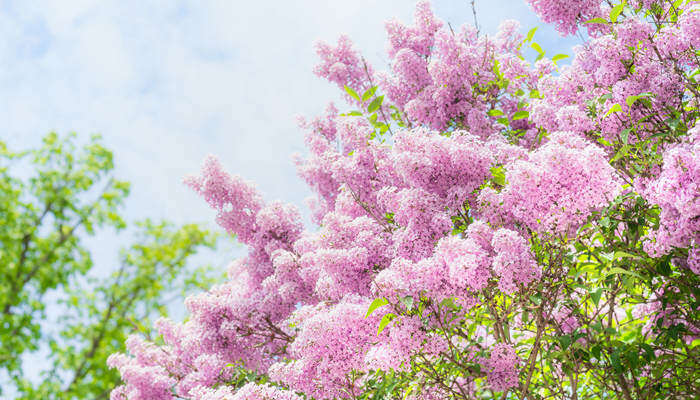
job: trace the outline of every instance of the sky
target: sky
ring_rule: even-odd
[[[312,44],[318,39],[334,42],[340,33],[347,33],[376,69],[386,69],[384,21],[392,17],[411,22],[414,2],[407,0],[383,0],[323,1],[319,0],[263,1],[103,1],[73,0],[37,2],[0,0],[0,117],[4,122],[0,137],[17,148],[34,147],[49,130],[64,133],[74,131],[85,137],[96,132],[103,135],[105,144],[114,151],[118,177],[132,182],[132,193],[124,211],[129,219],[166,218],[178,222],[211,221],[214,215],[198,197],[180,183],[185,174],[197,172],[205,155],[216,154],[228,170],[255,182],[267,200],[281,199],[305,208],[304,199],[311,193],[297,176],[290,157],[295,152],[304,153],[303,133],[296,125],[296,115],[312,116],[320,114],[329,100],[339,100],[337,87],[315,77],[311,71],[316,59]],[[476,1],[479,22],[485,32],[494,32],[502,19],[520,19],[524,32],[540,24],[536,39],[552,54],[567,51],[570,46],[550,29],[545,29],[523,0]],[[434,0],[435,13],[455,26],[473,23],[469,0]]]
[[[173,0],[52,0],[46,1],[0,0],[0,138],[16,150],[36,147],[47,132],[76,132],[85,139],[96,132],[103,136],[105,145],[115,152],[116,177],[132,182],[132,192],[123,210],[127,220],[166,219],[179,223],[200,222],[213,227],[214,212],[196,195],[181,183],[183,175],[198,172],[205,155],[217,155],[227,170],[255,182],[266,200],[279,199],[296,204],[307,217],[304,200],[311,193],[297,176],[290,155],[304,152],[302,131],[297,127],[296,116],[318,116],[330,100],[342,105],[337,87],[314,76],[311,70],[316,61],[313,45],[317,39],[333,42],[344,32],[377,70],[387,69],[385,21],[394,17],[405,22],[412,22],[414,0],[389,0],[185,1]],[[495,33],[500,20],[519,19],[523,34],[533,27],[540,26],[535,38],[549,54],[570,53],[577,39],[564,39],[539,21],[523,0],[476,0],[478,21],[485,33]],[[455,27],[474,23],[469,0],[433,0],[434,13]],[[103,273],[110,272],[121,241],[113,233],[104,232],[88,246],[94,250],[97,268]],[[210,255],[214,265],[227,265],[231,253]]]

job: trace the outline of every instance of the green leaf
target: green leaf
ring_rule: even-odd
[[[636,255],[621,251],[616,251],[613,255],[613,261],[616,260],[620,260],[626,258],[638,258]]]
[[[636,277],[643,280],[642,276],[638,274],[624,269],[619,267],[615,267],[611,269],[610,270],[608,274],[608,275],[619,274],[624,274]]]
[[[594,291],[590,292],[590,295],[592,300],[596,306],[597,307],[599,303],[601,296],[602,296],[603,288],[599,288]]]
[[[562,335],[564,336],[560,336],[557,338],[561,346],[562,350],[566,350],[569,346],[571,343],[571,337],[568,335]]]
[[[518,111],[516,111],[513,115],[512,120],[518,120],[523,119],[529,117],[529,113],[528,111],[520,110]]]
[[[552,57],[552,61],[556,63],[558,61],[564,59],[569,58],[569,55],[563,54],[558,54]]]
[[[598,17],[599,18],[594,18],[585,22],[587,24],[606,24],[610,21],[607,21],[606,19]]]
[[[377,89],[377,86],[373,86],[365,91],[362,96],[362,100],[363,102],[366,101],[373,96]]]
[[[396,315],[392,313],[389,313],[384,315],[380,321],[377,333],[378,336],[386,327],[396,316]]]
[[[545,54],[544,50],[541,47],[538,43],[534,42],[532,42],[530,46],[538,53],[536,60],[539,60],[543,58]]]
[[[622,12],[626,4],[626,0],[623,0],[622,3],[617,5],[618,6],[613,7],[610,13],[610,20],[612,23],[616,23],[619,16]]]
[[[403,400],[406,400],[409,395],[412,391],[413,390],[413,386],[410,386],[406,391],[403,397]]]
[[[526,42],[530,42],[533,38],[538,28],[539,27],[533,27],[535,28],[530,29],[527,34],[524,40]]]
[[[604,118],[608,117],[611,114],[615,112],[621,112],[622,110],[621,105],[616,103],[611,106],[611,107],[606,113],[604,116]]]
[[[629,351],[625,353],[625,358],[630,366],[633,368],[631,369],[636,369],[639,365],[639,357],[637,353],[633,351]]]
[[[498,167],[493,167],[490,169],[493,179],[493,181],[497,184],[501,186],[505,186],[506,184],[505,173],[505,169],[501,166],[496,166]]]
[[[458,310],[459,308],[459,306],[454,302],[453,298],[444,298],[446,299],[442,300],[440,304],[445,307],[449,308],[453,310]]]
[[[631,128],[626,128],[621,132],[621,136],[622,142],[623,144],[627,145],[629,140],[629,133],[631,132]]]
[[[544,50],[541,47],[537,42],[532,42],[530,46],[539,54],[544,54]]]
[[[642,93],[638,95],[631,95],[626,98],[626,104],[630,107],[638,100],[645,97],[649,97],[654,96],[650,93]]]
[[[667,259],[665,259],[658,263],[656,267],[656,271],[660,274],[664,276],[670,276],[671,272],[671,268],[670,263]]]
[[[487,112],[487,115],[492,116],[500,116],[504,114],[503,111],[496,109],[492,109]]]
[[[385,305],[389,304],[389,302],[384,298],[377,298],[371,303],[369,307],[366,315],[365,318],[369,317],[376,309]]]
[[[376,97],[369,105],[368,108],[368,112],[372,113],[373,112],[379,109],[383,101],[384,95]]]
[[[356,99],[357,101],[361,101],[360,96],[351,88],[346,85],[345,84],[344,88],[347,93],[352,97]]]
[[[616,350],[616,351],[612,353],[610,358],[613,368],[618,372],[622,372],[623,369],[620,360],[618,352],[618,350]]]
[[[631,148],[631,146],[629,145],[624,145],[616,154],[610,161],[610,162],[614,162],[621,158],[625,156]]]
[[[642,343],[641,346],[644,351],[644,357],[646,360],[648,362],[655,358],[655,353],[652,347],[646,343]]]

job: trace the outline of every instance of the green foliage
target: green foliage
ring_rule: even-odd
[[[369,317],[376,309],[385,305],[389,304],[389,302],[384,298],[377,298],[371,303],[369,307],[366,315],[365,318]]]
[[[121,230],[126,224],[116,211],[129,192],[129,184],[109,177],[114,167],[112,153],[99,144],[98,137],[93,137],[91,143],[80,149],[76,148],[73,134],[61,139],[53,133],[45,137],[39,149],[18,153],[9,151],[3,143],[0,158],[0,218],[3,222],[0,226],[0,289],[0,343],[0,369],[17,370],[19,366],[19,355],[28,350],[35,350],[42,333],[38,322],[44,315],[43,295],[48,291],[65,285],[73,275],[86,273],[92,266],[92,258],[80,239],[80,233],[94,234],[96,228],[110,226]],[[16,170],[20,167],[33,173],[27,177],[20,177]]]
[[[216,242],[216,236],[194,225],[187,225],[177,228],[168,223],[147,221],[139,224],[139,231],[135,243],[121,251],[119,269],[106,278],[90,282],[90,290],[86,291],[81,281],[77,280],[67,289],[67,297],[63,303],[71,311],[62,317],[59,338],[51,340],[52,366],[44,375],[41,384],[37,385],[24,379],[17,380],[23,394],[22,398],[81,399],[105,397],[119,380],[118,372],[107,368],[106,361],[110,354],[123,350],[123,345],[130,332],[137,331],[145,335],[151,336],[143,327],[152,325],[153,317],[164,316],[166,308],[166,297],[180,298],[182,291],[190,291],[195,284],[208,284],[212,282],[195,282],[182,276],[188,259],[201,246],[213,248]]]
[[[169,223],[146,221],[137,224],[133,244],[122,249],[115,265],[106,267],[116,271],[109,276],[99,279],[87,275],[93,266],[91,254],[83,242],[86,235],[95,235],[99,228],[111,227],[119,231],[128,226],[118,211],[129,191],[129,184],[111,177],[114,166],[112,153],[101,145],[97,135],[82,147],[77,147],[75,134],[62,137],[52,133],[45,137],[39,149],[16,153],[9,151],[4,143],[0,142],[0,215],[3,221],[0,231],[0,307],[3,311],[0,321],[0,368],[8,373],[21,399],[82,399],[107,398],[110,390],[119,383],[119,373],[106,367],[106,359],[112,353],[122,351],[126,337],[133,331],[149,334],[143,327],[151,325],[152,319],[165,314],[168,295],[178,299],[183,293],[212,284],[207,268],[186,269],[189,258],[201,247],[214,248],[217,239],[215,235],[192,224],[176,227]],[[28,380],[21,364],[21,355],[37,350],[41,346],[50,350],[50,357],[44,365],[23,367],[43,371],[40,383]],[[50,291],[59,298],[60,328],[56,334],[43,331],[41,322],[46,319],[45,295]]]

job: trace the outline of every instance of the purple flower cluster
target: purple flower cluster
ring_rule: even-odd
[[[467,26],[454,30],[435,17],[427,2],[420,2],[412,26],[395,21],[387,22],[389,70],[375,73],[345,36],[335,46],[319,43],[316,74],[342,88],[346,86],[371,97],[360,101],[346,93],[350,105],[368,112],[343,114],[331,103],[321,117],[300,120],[308,152],[295,158],[296,170],[315,195],[310,201],[314,228],[304,230],[297,208],[281,202],[266,202],[250,183],[227,173],[215,158],[206,158],[201,174],[184,180],[217,212],[217,223],[249,248],[247,256],[229,265],[229,280],[184,301],[191,316],[181,324],[163,318],[155,324],[164,344],[156,345],[133,335],[127,342],[127,354],[112,354],[108,364],[120,371],[124,384],[112,390],[112,399],[264,399],[279,400],[356,398],[376,370],[416,373],[417,382],[427,373],[415,363],[450,362],[458,352],[463,374],[407,395],[410,399],[441,400],[455,393],[518,390],[523,338],[533,338],[530,331],[509,338],[508,327],[478,326],[463,335],[448,334],[451,322],[467,325],[474,316],[492,314],[496,300],[516,309],[535,291],[543,290],[555,258],[579,244],[595,246],[587,235],[593,217],[623,195],[635,195],[652,215],[658,205],[658,226],[638,234],[644,244],[632,250],[658,258],[672,253],[694,273],[700,273],[700,131],[692,118],[679,119],[674,109],[698,107],[689,71],[697,68],[696,50],[700,44],[700,6],[685,5],[675,24],[654,24],[640,13],[625,12],[615,24],[587,24],[590,36],[574,50],[572,64],[559,67],[547,57],[530,64],[520,50],[527,42],[515,21],[505,21],[493,37]],[[571,1],[528,0],[537,13],[564,34],[572,34],[588,19],[609,16],[610,9],[597,0]],[[569,335],[581,330],[579,316],[565,302],[551,306],[540,315],[547,330]],[[230,387],[236,372],[232,364],[269,377],[269,383]],[[655,300],[642,309],[664,319]],[[375,113],[368,110],[370,101],[386,96]],[[384,304],[368,316],[368,307],[378,297]],[[636,6],[647,7],[656,2],[640,0]],[[572,295],[575,301],[586,301],[586,295]],[[626,234],[624,223],[614,233]],[[487,316],[491,324],[504,322]]]

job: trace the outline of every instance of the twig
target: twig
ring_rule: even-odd
[[[474,22],[474,26],[476,30],[477,34],[477,38],[478,37],[480,33],[480,29],[477,18],[477,14],[475,4],[475,0],[471,0],[471,3],[470,1],[473,16]]]

